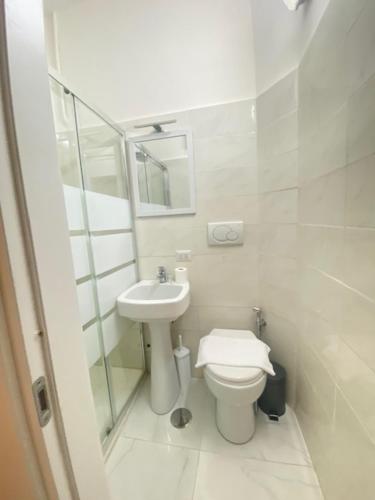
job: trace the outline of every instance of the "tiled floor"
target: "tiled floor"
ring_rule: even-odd
[[[270,422],[262,412],[258,412],[256,432],[252,440],[244,445],[234,445],[226,441],[218,432],[215,425],[214,400],[202,379],[192,379],[185,406],[192,410],[193,420],[189,427],[179,430],[171,426],[168,415],[158,416],[151,411],[149,404],[149,379],[144,383],[124,425],[122,433],[107,462],[107,468],[113,500],[309,500],[322,500],[320,489],[294,414],[289,408],[278,424]],[[181,400],[176,406],[181,406]]]

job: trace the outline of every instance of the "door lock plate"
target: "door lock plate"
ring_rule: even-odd
[[[32,389],[40,426],[43,427],[48,423],[52,415],[49,397],[48,395],[46,379],[42,376],[36,379],[32,385]]]

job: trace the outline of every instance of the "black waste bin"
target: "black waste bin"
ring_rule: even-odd
[[[276,420],[285,413],[286,389],[286,371],[280,364],[273,362],[273,367],[275,372],[275,376],[268,374],[267,376],[267,380],[265,389],[258,401],[258,405],[264,413],[268,415],[271,420]]]

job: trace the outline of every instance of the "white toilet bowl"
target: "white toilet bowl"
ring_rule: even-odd
[[[262,393],[265,387],[267,377],[265,372],[261,369],[257,368],[236,367],[208,364],[204,369],[204,376],[208,387],[216,399],[216,421],[218,429],[225,439],[236,444],[241,444],[249,441],[255,430],[255,419],[254,404]],[[229,330],[215,329],[209,334],[236,338],[256,337],[251,331],[245,330]]]

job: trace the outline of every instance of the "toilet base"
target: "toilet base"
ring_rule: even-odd
[[[255,416],[253,404],[237,406],[227,404],[221,400],[216,399],[216,421],[218,429],[225,439],[235,444],[243,444],[249,441],[253,435],[255,430]]]

